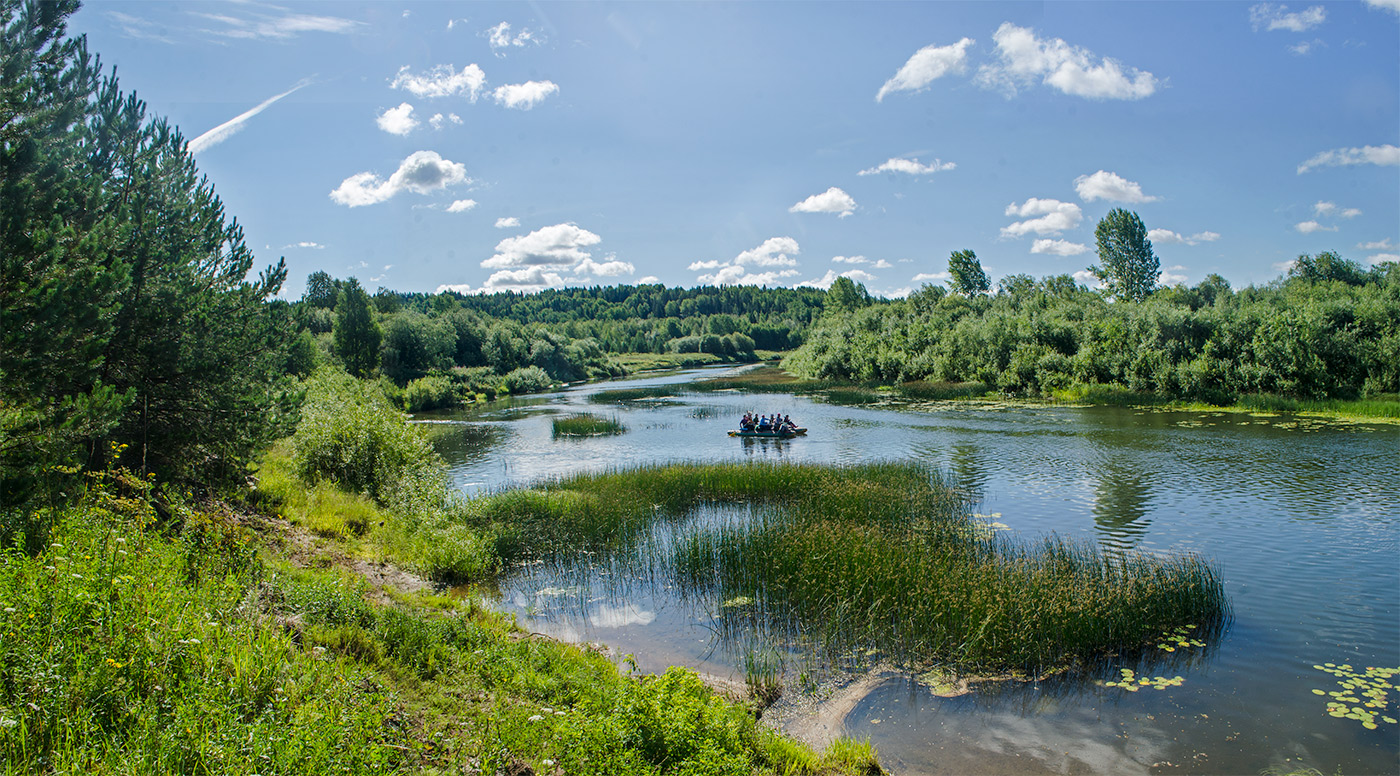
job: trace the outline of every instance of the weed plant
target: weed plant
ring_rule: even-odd
[[[552,433],[554,437],[585,437],[623,434],[627,428],[615,418],[605,418],[582,413],[569,415],[552,419]]]

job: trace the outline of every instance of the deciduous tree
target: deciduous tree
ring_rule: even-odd
[[[1100,264],[1088,268],[1105,286],[1107,292],[1115,298],[1136,301],[1146,298],[1156,286],[1160,273],[1160,263],[1154,253],[1144,225],[1136,213],[1115,207],[1098,224],[1095,231]]]
[[[972,250],[961,250],[952,252],[949,259],[948,270],[951,275],[950,284],[953,291],[967,295],[986,292],[990,289],[990,281],[975,254]]]

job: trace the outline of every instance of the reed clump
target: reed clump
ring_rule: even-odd
[[[625,433],[626,428],[617,418],[605,418],[593,415],[580,413],[561,417],[557,417],[552,420],[552,432],[554,437],[584,437],[614,435]]]
[[[473,500],[469,508],[474,523],[515,541],[498,545],[503,555],[544,557],[557,562],[585,549],[590,560],[644,557],[687,595],[711,602],[751,599],[753,605],[720,610],[719,630],[737,639],[751,640],[756,627],[772,637],[821,645],[829,657],[870,650],[917,664],[935,663],[981,671],[1014,669],[1040,672],[1143,646],[1167,628],[1193,624],[1209,635],[1228,618],[1229,606],[1217,568],[1196,555],[1105,554],[1093,544],[1052,537],[1030,542],[980,528],[963,497],[937,473],[916,464],[882,463],[842,466],[758,462],[667,465],[571,475]],[[748,504],[753,511],[749,520],[718,522],[686,519],[706,504]],[[655,542],[653,529],[660,520],[671,522],[672,541]]]
[[[602,404],[612,404],[623,403],[640,400],[666,398],[676,396],[678,391],[678,386],[672,385],[660,385],[631,388],[608,389],[598,391],[589,395],[588,400],[593,403]]]

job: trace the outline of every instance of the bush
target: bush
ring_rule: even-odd
[[[414,380],[407,385],[403,393],[403,405],[406,411],[412,413],[428,410],[454,406],[458,403],[452,380],[446,376],[433,375]]]
[[[404,414],[393,407],[376,384],[359,382],[345,373],[321,370],[308,382],[302,422],[292,440],[294,467],[299,477],[308,484],[327,479],[352,492],[363,492],[378,503],[408,514],[426,513],[440,505],[446,488],[445,467],[419,428],[407,424]]]
[[[504,385],[511,394],[518,394],[538,392],[548,390],[553,384],[553,380],[544,370],[537,366],[532,365],[515,369],[507,374],[504,379]]]

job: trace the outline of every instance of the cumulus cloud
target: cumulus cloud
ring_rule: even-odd
[[[1070,256],[1084,254],[1089,250],[1086,245],[1058,239],[1038,239],[1033,242],[1031,254],[1046,254],[1062,256]]]
[[[1150,242],[1154,244],[1184,244],[1193,246],[1202,242],[1211,242],[1219,239],[1220,234],[1209,231],[1204,231],[1189,236],[1185,236],[1171,230],[1159,228],[1150,230],[1147,235]]]
[[[922,164],[916,159],[892,158],[878,166],[860,171],[856,174],[863,176],[887,172],[902,173],[914,175],[929,174],[956,168],[956,163],[949,162],[945,163],[936,158],[931,164]]]
[[[1367,242],[1358,243],[1356,247],[1360,250],[1389,250],[1392,246],[1390,238],[1386,238],[1379,241]]]
[[[1076,191],[1082,200],[1088,202],[1100,199],[1117,202],[1134,203],[1143,203],[1157,201],[1159,197],[1144,195],[1139,183],[1127,180],[1114,173],[1103,170],[1099,170],[1091,175],[1080,175],[1074,181]]]
[[[466,295],[474,293],[470,284],[441,284],[435,290],[436,295],[446,292],[451,292],[463,295]]]
[[[1400,166],[1400,146],[1393,145],[1373,146],[1369,146],[1336,149],[1322,152],[1309,159],[1297,167],[1297,173],[1302,174],[1317,168],[1327,166],[1349,166],[1365,164],[1373,164],[1379,166]]]
[[[311,83],[311,79],[304,79],[288,90],[268,99],[251,109],[198,136],[187,144],[187,149],[191,154],[195,154],[221,143],[242,130],[248,121],[278,101]]]
[[[412,74],[408,65],[400,69],[391,83],[391,88],[404,89],[422,98],[438,98],[464,94],[472,103],[476,101],[486,82],[484,71],[475,64],[468,64],[460,73],[456,72],[453,65],[437,65],[425,74]]]
[[[1400,0],[1365,0],[1365,4],[1370,7],[1383,10],[1387,10],[1400,16]]]
[[[386,201],[402,191],[426,194],[454,185],[471,182],[464,165],[444,159],[434,151],[418,151],[407,157],[386,181],[372,172],[364,172],[348,177],[330,195],[333,201],[352,208]]]
[[[858,206],[852,197],[838,187],[831,187],[825,192],[811,196],[789,208],[789,212],[826,213],[836,213],[841,218],[851,215]]]
[[[837,255],[830,260],[834,263],[865,264],[869,263],[869,260],[860,255],[849,257]]]
[[[482,33],[488,38],[488,43],[498,57],[504,55],[504,51],[512,47],[522,47],[529,43],[540,43],[537,33],[523,27],[520,32],[513,35],[511,33],[511,25],[504,21]]]
[[[513,217],[501,217],[496,220],[494,226],[499,229],[520,227],[520,222],[518,218],[511,216]]]
[[[1031,198],[1021,205],[1010,204],[1005,211],[1005,215],[1026,219],[1012,224],[1001,229],[1001,237],[1006,238],[1022,237],[1031,232],[1042,235],[1055,234],[1077,227],[1082,220],[1082,211],[1078,205],[1053,199]]]
[[[1102,287],[1102,283],[1100,279],[1087,269],[1074,272],[1072,275],[1076,282],[1090,289],[1096,289]]]
[[[452,213],[464,212],[472,209],[476,207],[478,203],[474,200],[470,199],[465,199],[452,202],[447,208],[447,212]]]
[[[792,256],[801,252],[796,240],[789,237],[774,237],[766,240],[757,247],[743,251],[730,261],[710,260],[693,262],[687,268],[692,271],[711,270],[715,272],[698,276],[697,281],[703,284],[724,285],[776,285],[779,280],[796,276],[800,273],[795,269],[797,262]],[[751,272],[750,266],[767,268],[782,267],[786,269]]]
[[[419,125],[419,121],[413,117],[413,106],[407,101],[394,108],[387,109],[377,117],[376,122],[380,129],[391,134],[406,135]]]
[[[1379,253],[1369,257],[1368,261],[1373,265],[1378,265],[1382,263],[1393,262],[1400,262],[1400,254],[1386,253]]]
[[[1159,283],[1164,286],[1170,286],[1185,285],[1188,279],[1187,275],[1181,273],[1187,270],[1186,266],[1176,265],[1162,270],[1159,275]]]
[[[1288,47],[1289,51],[1298,56],[1305,56],[1309,54],[1316,48],[1326,48],[1326,43],[1318,38],[1311,41],[1305,41],[1297,43]]]
[[[867,284],[876,279],[876,276],[862,270],[857,269],[839,273],[830,269],[820,278],[806,280],[795,284],[796,287],[809,287],[828,290],[838,277],[845,277],[858,283]]]
[[[1299,12],[1289,13],[1286,5],[1275,5],[1268,3],[1261,3],[1250,7],[1249,12],[1251,24],[1256,31],[1262,29],[1270,31],[1279,30],[1302,32],[1320,25],[1326,20],[1326,10],[1321,6],[1313,6]]]
[[[486,268],[513,268],[534,266],[571,267],[591,258],[591,254],[585,249],[601,242],[602,237],[572,223],[564,223],[541,228],[525,235],[507,238],[497,243],[495,255],[480,264]]]
[[[1325,226],[1314,220],[1310,220],[1295,224],[1295,228],[1299,233],[1308,234],[1320,231],[1338,231],[1338,227],[1334,226],[1330,227]]]
[[[601,237],[571,222],[544,227],[524,235],[504,239],[497,244],[496,254],[480,263],[482,267],[499,270],[490,276],[482,289],[489,291],[504,290],[531,291],[585,282],[591,278],[629,275],[635,272],[635,266],[609,255],[602,261],[595,260],[588,249],[602,241]]]
[[[949,73],[963,73],[966,68],[966,51],[974,43],[972,39],[964,37],[957,43],[941,47],[930,45],[919,50],[881,87],[876,96],[876,101],[881,102],[886,95],[898,91],[921,91],[933,81]]]
[[[438,130],[442,129],[448,123],[459,125],[463,123],[462,119],[457,114],[453,113],[441,114],[443,113],[436,113],[428,120],[433,129]]]
[[[944,271],[945,272],[927,273],[919,273],[912,277],[912,282],[924,283],[937,282],[943,282],[951,280],[952,276],[950,272]]]
[[[660,282],[659,276],[648,275],[638,279],[636,282],[638,285],[651,284],[656,284]]]
[[[559,92],[559,87],[551,81],[531,81],[521,84],[509,84],[496,88],[492,94],[496,102],[508,108],[524,110],[531,109],[551,95]]]
[[[1006,22],[1001,25],[993,36],[999,58],[999,62],[981,66],[976,81],[984,87],[999,90],[1012,97],[1019,88],[1036,80],[1069,95],[1093,99],[1141,99],[1153,94],[1160,83],[1153,74],[1130,67],[1126,68],[1113,59],[1104,58],[1095,63],[1096,56],[1086,49],[1071,45],[1061,39],[1039,39],[1033,30]]]

